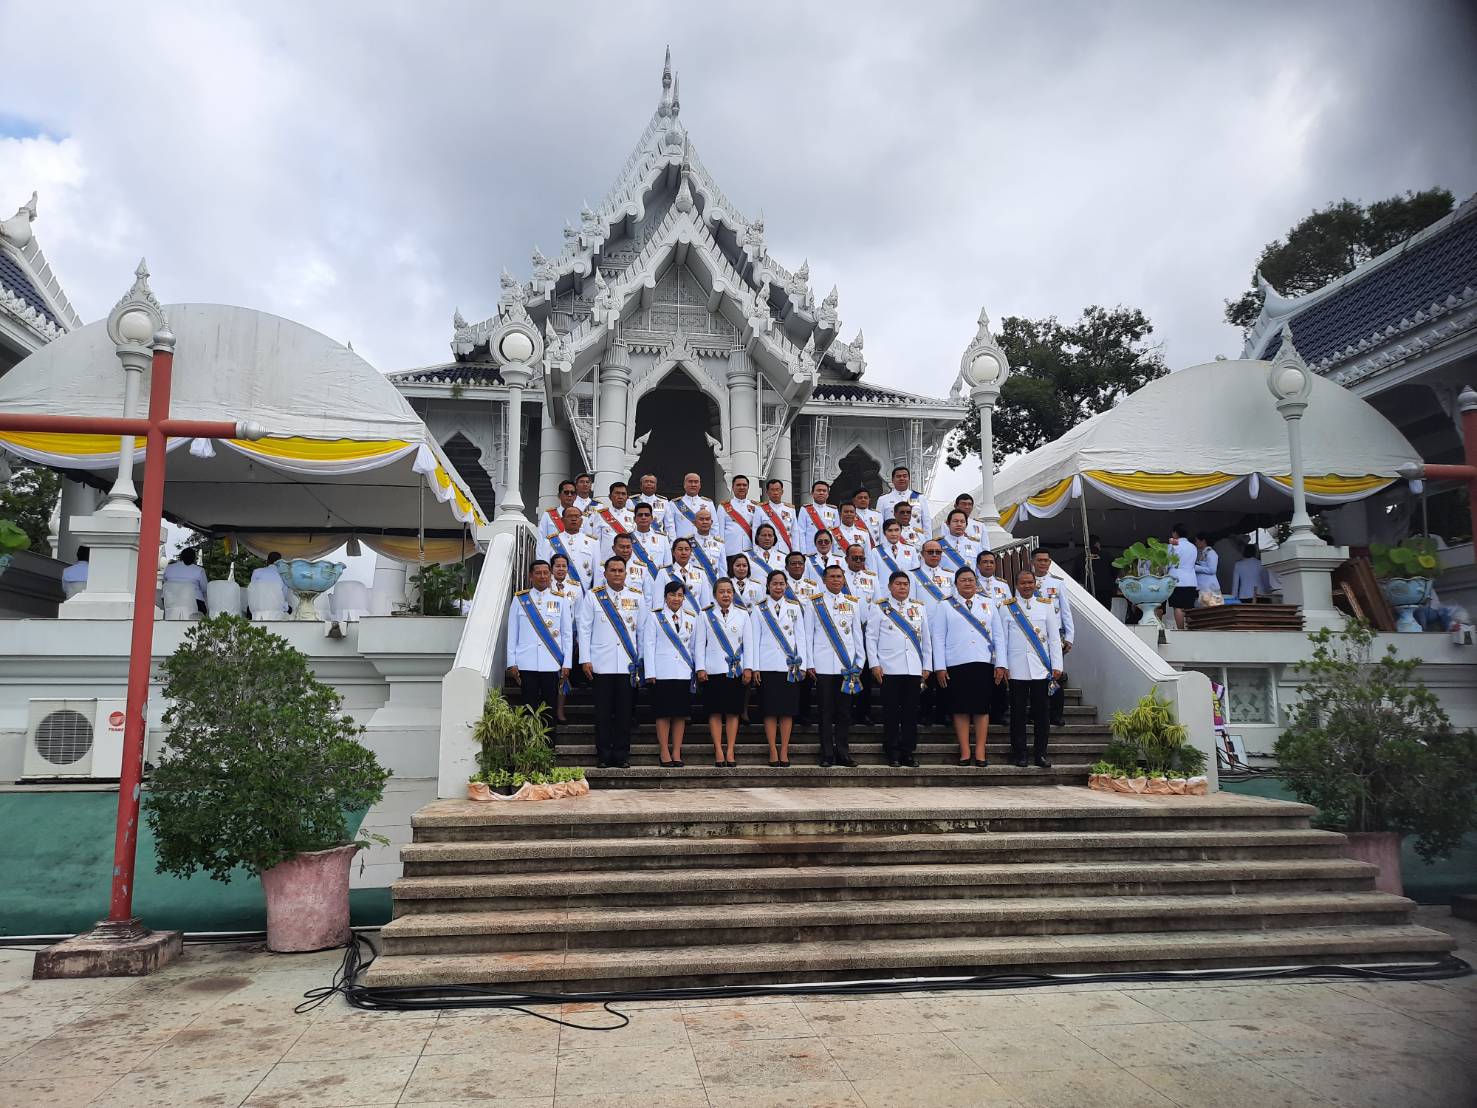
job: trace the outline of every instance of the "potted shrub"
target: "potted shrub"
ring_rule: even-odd
[[[1401,894],[1400,845],[1403,836],[1414,835],[1416,851],[1428,862],[1449,854],[1477,823],[1477,734],[1454,730],[1436,698],[1415,675],[1419,660],[1399,658],[1393,644],[1375,658],[1374,634],[1367,623],[1352,620],[1343,631],[1318,630],[1309,636],[1315,647],[1313,658],[1296,668],[1307,677],[1289,724],[1276,743],[1275,752],[1290,789],[1300,800],[1319,808],[1318,825],[1346,833],[1349,840],[1348,855],[1380,865],[1378,889]]]
[[[1413,610],[1426,602],[1430,594],[1433,581],[1440,571],[1438,549],[1434,540],[1428,536],[1411,536],[1395,546],[1372,542],[1370,549],[1374,572],[1398,617],[1396,631],[1418,632],[1423,629],[1413,616]]]
[[[1141,615],[1139,626],[1154,628],[1162,626],[1155,613],[1155,609],[1167,602],[1175,586],[1175,581],[1168,571],[1179,563],[1179,556],[1162,540],[1152,537],[1128,547],[1112,564],[1117,569],[1127,571],[1117,582],[1126,600],[1140,607]]]
[[[1116,791],[1203,795],[1207,790],[1205,753],[1189,744],[1187,727],[1175,719],[1170,702],[1151,690],[1129,712],[1115,712],[1109,721],[1113,739],[1104,752],[1104,762],[1122,769],[1128,788],[1119,785],[1120,778],[1110,777],[1106,786]]]
[[[315,950],[343,944],[349,937],[348,875],[353,854],[381,837],[356,834],[349,823],[381,798],[389,773],[355,737],[363,730],[343,714],[340,694],[314,678],[306,657],[270,631],[239,617],[221,616],[192,625],[179,649],[162,664],[168,738],[149,781],[146,815],[157,840],[158,870],[186,877],[200,870],[227,884],[239,868],[260,877],[266,895],[268,948],[275,951]]]
[[[30,545],[30,539],[26,532],[10,520],[0,520],[0,575],[11,565],[14,553],[28,549]]]
[[[546,799],[588,792],[583,770],[577,767],[554,767],[555,751],[550,740],[546,706],[512,705],[497,688],[488,692],[481,715],[474,725],[472,736],[479,748],[476,757],[478,770],[469,780],[468,799],[489,801],[497,796],[510,796],[522,799]]]

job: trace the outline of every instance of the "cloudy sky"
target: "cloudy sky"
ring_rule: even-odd
[[[39,238],[84,319],[104,315],[146,254],[161,299],[236,302],[290,316],[347,341],[384,371],[445,360],[453,308],[477,318],[493,311],[501,267],[527,278],[531,245],[557,250],[562,223],[608,187],[655,106],[665,42],[681,75],[682,119],[725,192],[750,217],[763,208],[771,251],[792,268],[808,257],[818,296],[837,283],[845,337],[865,327],[871,380],[944,394],[982,304],[994,315],[1073,315],[1092,302],[1144,308],[1174,368],[1238,352],[1239,336],[1221,320],[1222,302],[1242,290],[1258,250],[1311,209],[1343,195],[1367,201],[1440,183],[1462,197],[1477,191],[1477,27],[1469,4],[1428,0],[1289,3],[827,4],[573,4],[294,4],[68,4],[66,14],[38,20],[35,7],[4,0],[0,25],[18,29],[0,74],[0,202],[6,210],[40,190]],[[968,479],[963,472],[941,480],[936,495]]]

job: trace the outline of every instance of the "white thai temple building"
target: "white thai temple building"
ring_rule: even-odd
[[[925,492],[946,434],[968,411],[964,399],[921,396],[868,383],[862,329],[843,342],[838,289],[817,298],[806,261],[791,270],[771,253],[762,215],[747,215],[718,187],[681,119],[679,85],[667,56],[656,108],[609,190],[563,229],[560,250],[549,255],[534,247],[528,280],[503,271],[497,312],[519,303],[546,336],[547,367],[523,400],[523,503],[553,505],[559,480],[580,471],[592,472],[600,494],[613,481],[653,472],[665,494],[678,491],[683,473],[696,468],[707,490],[724,489],[737,474],[784,479],[787,499],[803,499],[814,479],[830,480],[845,494],[865,485],[877,496],[894,465],[907,465]],[[391,375],[487,508],[502,499],[500,464],[508,431],[506,390],[487,347],[499,313],[471,324],[457,311],[451,342],[453,360]]]

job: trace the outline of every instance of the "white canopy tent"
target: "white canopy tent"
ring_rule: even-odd
[[[420,419],[385,377],[348,348],[305,326],[266,313],[234,306],[190,304],[163,308],[176,341],[170,414],[175,419],[254,420],[269,431],[262,441],[171,439],[164,510],[174,522],[217,534],[234,534],[257,550],[269,546],[292,556],[318,556],[356,535],[375,551],[414,562],[420,554],[420,535],[427,536],[426,561],[462,556],[466,530],[485,522],[484,513]],[[0,380],[0,409],[12,412],[118,417],[123,413],[124,373],[103,320],[64,335],[26,358]],[[117,436],[0,432],[0,448],[107,488],[117,468],[121,446]],[[143,374],[139,414],[147,411],[149,380]],[[141,480],[144,443],[137,441],[135,481]]]
[[[1291,486],[1287,428],[1267,384],[1269,361],[1229,360],[1194,366],[1155,380],[1052,442],[1004,466],[996,479],[996,497],[1005,527],[1017,535],[1035,534],[1044,538],[1081,537],[1085,506],[1088,529],[1112,547],[1165,531],[1161,512],[1184,511],[1204,530],[1249,530],[1291,513]],[[1310,507],[1337,505],[1372,496],[1399,481],[1401,467],[1421,459],[1403,435],[1373,407],[1336,383],[1314,376],[1302,427],[1305,486]]]

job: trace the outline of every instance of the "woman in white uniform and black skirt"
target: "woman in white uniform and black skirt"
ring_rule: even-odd
[[[693,649],[697,618],[685,601],[685,589],[679,581],[668,581],[663,589],[663,605],[655,609],[645,624],[642,655],[658,740],[660,765],[665,768],[682,768],[681,749],[687,720],[691,711],[691,694],[695,676],[694,654]]]
[[[730,578],[734,591],[734,604],[746,613],[764,597],[764,585],[752,577],[752,564],[748,555],[743,552],[734,556],[730,561]]]
[[[769,748],[769,766],[789,768],[788,749],[795,715],[798,708],[800,684],[809,665],[806,654],[808,639],[802,605],[785,597],[786,573],[777,570],[769,574],[766,583],[766,598],[751,611],[745,649],[745,663],[753,672],[753,681],[759,688],[760,711]]]
[[[954,595],[936,605],[930,618],[934,664],[940,687],[949,689],[954,729],[959,746],[959,766],[987,767],[987,736],[994,690],[1001,679],[996,668],[1003,663],[1005,638],[998,603],[978,590],[977,572],[966,566],[956,571]],[[973,753],[970,744],[971,726],[974,733]]]
[[[717,579],[714,588],[715,603],[704,610],[697,622],[694,656],[714,750],[715,767],[736,768],[734,749],[747,689],[753,675],[744,665],[744,650],[750,615],[735,603],[733,582],[727,577]]]

